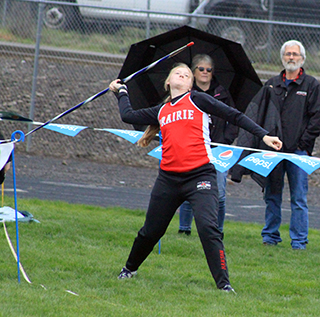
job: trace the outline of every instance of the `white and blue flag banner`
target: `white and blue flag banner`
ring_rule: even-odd
[[[320,160],[319,158],[305,155],[298,155],[294,154],[290,155],[286,154],[285,158],[295,164],[301,168],[310,175],[313,172],[320,167]]]
[[[43,127],[46,129],[61,133],[73,137],[77,135],[78,133],[87,128],[88,127],[75,125],[61,124],[52,124],[50,123]]]
[[[254,150],[258,152],[251,154],[241,160],[238,164],[259,174],[266,178],[279,162],[285,159],[295,164],[305,171],[310,174],[320,167],[320,158],[308,156],[304,156],[279,152],[245,148],[214,143],[216,147],[212,149],[213,158],[212,162],[215,166],[216,170],[223,172],[231,168],[238,160],[243,150]],[[162,146],[158,146],[147,154],[160,160],[162,157]]]
[[[141,138],[144,132],[132,130],[113,129],[98,129],[100,130],[109,132],[119,136],[134,144],[135,143]]]
[[[90,127],[84,126],[75,125],[61,124],[55,124],[52,123],[45,125],[44,128],[53,131],[70,136],[74,137],[75,136],[83,130],[88,128]],[[141,138],[144,132],[132,130],[115,129],[103,128],[92,128],[90,129],[101,131],[106,131],[114,134],[121,137],[134,144],[135,143]],[[40,122],[33,122],[33,124],[42,125],[40,124],[44,124]]]
[[[262,150],[237,146],[227,145],[216,143],[210,143],[216,147],[211,149],[213,158],[212,162],[215,166],[216,170],[223,172],[231,168],[238,160],[243,150],[249,150],[258,152],[249,155],[242,159],[238,164],[259,174],[265,177],[273,170],[278,163],[284,159],[288,160],[295,164],[305,171],[310,174],[320,167],[320,158],[308,156],[304,156],[293,154]],[[78,133],[87,128],[100,131],[106,131],[121,137],[134,144],[141,138],[144,132],[140,131],[130,130],[102,128],[94,128],[83,126],[63,124],[55,124],[51,123],[44,126],[44,128],[70,136],[76,136]],[[3,167],[10,155],[13,149],[13,143],[2,143],[0,150],[0,169]],[[162,146],[158,146],[147,154],[160,160],[162,157]],[[43,124],[38,122],[31,122],[34,124]]]
[[[284,159],[289,161],[295,164],[309,174],[309,175],[313,172],[320,167],[320,160],[319,158],[303,155],[292,154],[277,152],[269,152],[265,151],[263,152],[251,154],[242,159],[238,164],[255,172],[265,177],[267,177],[277,164]]]
[[[257,153],[251,154],[242,159],[238,164],[259,174],[265,177],[269,175],[269,174],[279,162],[286,158],[286,155],[280,154],[282,153],[270,152],[261,152]]]
[[[161,160],[162,156],[162,145],[161,145],[157,147],[147,154],[158,159]]]
[[[0,144],[0,170],[4,167],[8,160],[10,156],[10,155],[14,148],[14,145],[11,141],[10,143],[6,143]]]
[[[219,172],[224,172],[231,168],[238,160],[243,150],[244,149],[238,148],[234,148],[226,147],[222,145],[211,149],[212,154],[213,156],[213,160],[211,160],[211,162]]]

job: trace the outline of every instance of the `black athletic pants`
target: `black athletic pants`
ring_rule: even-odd
[[[126,266],[130,271],[136,271],[142,263],[152,251],[155,245],[164,234],[178,207],[186,200],[190,201],[194,214],[195,222],[210,270],[218,288],[222,288],[229,283],[228,272],[221,232],[218,229],[217,219],[218,203],[218,192],[215,167],[211,164],[207,164],[187,173],[173,173],[160,170],[152,192],[144,226],[140,229],[132,247]]]

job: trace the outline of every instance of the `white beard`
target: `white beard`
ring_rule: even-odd
[[[283,60],[282,59],[282,63],[286,70],[290,72],[293,72],[299,69],[300,69],[300,68],[303,64],[303,60],[302,60],[298,62],[294,62],[290,61],[286,62]]]

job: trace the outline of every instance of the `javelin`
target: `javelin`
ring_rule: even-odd
[[[28,132],[28,133],[24,135],[27,136],[38,130],[42,128],[48,124],[68,114],[86,104],[90,102],[103,95],[109,91],[109,87],[105,89],[90,97],[84,101],[73,107],[59,114],[55,117],[51,119],[39,126]],[[147,71],[155,66],[159,63],[176,55],[188,47],[194,45],[194,42],[191,42],[187,44],[174,51],[145,67],[130,75],[121,81],[122,83],[126,83],[127,82],[136,76],[141,74]]]

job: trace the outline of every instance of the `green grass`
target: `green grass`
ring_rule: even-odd
[[[21,284],[17,279],[17,266],[8,245],[2,228],[0,252],[0,283],[1,305],[0,316],[60,316],[133,316],[291,316],[319,316],[320,304],[319,278],[320,274],[320,231],[310,230],[309,238],[310,242],[306,251],[291,251],[287,225],[282,226],[283,243],[276,247],[267,247],[262,245],[260,235],[261,225],[232,222],[225,222],[225,244],[231,281],[238,295],[226,294],[218,290],[209,272],[197,234],[194,229],[191,237],[178,235],[178,216],[174,218],[166,234],[161,240],[161,254],[158,254],[158,245],[140,268],[137,277],[130,280],[117,280],[117,276],[129,253],[134,237],[144,221],[144,212],[115,208],[106,208],[36,200],[28,200],[18,199],[18,209],[30,211],[40,223],[19,223],[20,260],[32,284],[28,284],[21,274]],[[12,241],[15,246],[15,223],[7,223],[7,228]],[[14,207],[12,198],[5,197],[5,205]],[[79,296],[71,295],[67,290],[77,293]]]
[[[122,27],[118,30],[108,32],[92,31],[71,30],[67,31],[59,30],[54,30],[43,27],[41,35],[41,45],[46,46],[74,50],[125,55],[127,54],[132,44],[146,39],[146,31],[144,28],[132,27]],[[5,28],[0,26],[0,41],[12,42],[26,44],[34,44],[35,40],[35,25],[31,23],[27,23],[23,20],[17,20],[11,27]],[[279,72],[282,66],[279,57],[279,47],[275,47],[270,52],[265,50],[262,51],[246,48],[245,49],[255,69]],[[320,69],[320,55],[318,51],[312,53],[307,50],[307,56],[305,67],[310,75],[318,76]],[[149,37],[153,37],[169,30],[158,28],[151,28]]]
[[[75,31],[51,30],[44,27],[41,34],[41,45],[60,48],[83,51],[89,51],[101,53],[120,54],[126,54],[132,44],[146,39],[146,32],[143,28],[125,27],[117,31],[110,33],[88,32]],[[0,28],[0,41],[5,41],[26,44],[34,44],[35,38],[23,36],[16,34],[5,28]],[[152,29],[150,33],[150,37],[160,34],[167,30],[161,29]]]

